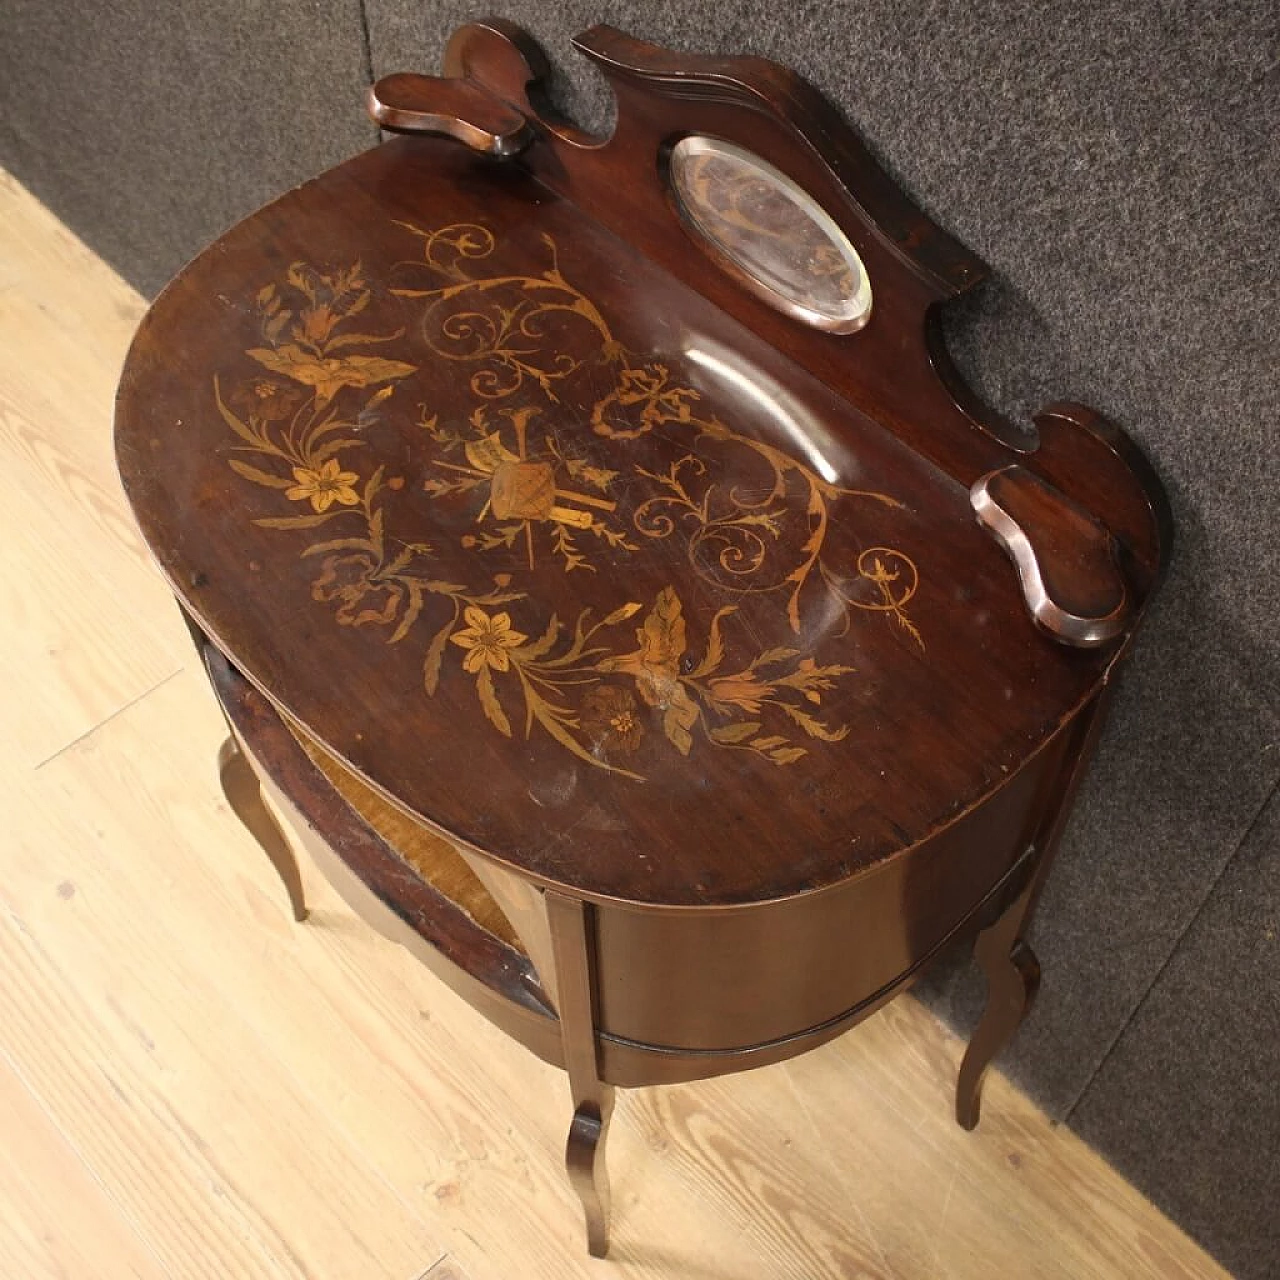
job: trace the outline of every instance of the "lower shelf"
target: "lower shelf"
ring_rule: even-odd
[[[289,725],[272,704],[211,645],[203,646],[204,660],[215,692],[267,798],[322,873],[369,925],[410,951],[489,1020],[546,1061],[564,1066],[564,1051],[553,986],[544,983],[530,953],[540,956],[530,916],[542,911],[542,893],[522,881],[519,887],[537,909],[520,914],[523,899],[492,869],[472,866],[449,844],[390,804],[302,730]],[[956,937],[987,925],[1026,881],[1035,859],[1030,847],[947,927],[936,931],[909,961],[880,980],[850,987],[850,1001],[821,1020],[797,1017],[793,1027],[768,1037],[687,1044],[631,1036],[606,1019],[594,1029],[599,1079],[625,1087],[681,1082],[750,1069],[795,1057],[841,1034],[912,985],[936,955]],[[625,920],[655,929],[666,928],[667,916],[592,907],[597,965],[603,953],[602,934]],[[691,966],[679,990],[683,1000],[713,1001],[724,988],[709,982],[704,967]],[[715,948],[714,921],[699,917],[686,922],[704,947]],[[626,968],[632,982],[654,984],[659,965]],[[792,985],[812,980],[812,974],[783,972]],[[654,957],[659,951],[637,944],[627,954]]]
[[[269,701],[212,646],[205,645],[202,652],[210,681],[241,747],[253,765],[267,797],[320,870],[359,915],[382,934],[403,945],[469,1003],[544,1060],[561,1065],[560,1023],[534,968],[503,913],[461,857],[444,841],[408,820],[305,734],[288,726]]]
[[[451,902],[460,908],[482,929],[517,950],[524,951],[518,935],[493,898],[460,855],[449,844],[396,809],[297,726],[284,722],[299,745],[352,809],[400,858]]]

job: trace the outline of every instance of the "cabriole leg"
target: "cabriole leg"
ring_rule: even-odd
[[[615,1089],[599,1078],[595,1024],[593,908],[578,899],[548,891],[546,897],[556,975],[556,984],[566,1064],[574,1109],[566,1149],[566,1164],[571,1184],[583,1206],[590,1255],[604,1258],[608,1248],[610,1194],[605,1153],[607,1134],[614,1103]]]
[[[259,780],[248,759],[241,750],[233,735],[223,742],[218,754],[219,777],[224,795],[230,807],[268,856],[286,889],[295,921],[301,922],[308,918],[301,877],[295,856],[282,830],[265,804]]]
[[[1040,966],[1033,952],[1021,935],[1029,916],[1034,886],[1028,886],[975,941],[974,953],[987,981],[987,996],[982,1017],[970,1041],[959,1072],[956,1096],[956,1120],[965,1130],[973,1130],[979,1121],[982,1082],[992,1061],[1006,1047],[1032,1007],[1040,983]]]
[[[606,1142],[614,1101],[614,1088],[601,1083],[596,1097],[577,1103],[571,1123],[566,1149],[566,1165],[571,1183],[583,1206],[590,1255],[602,1258],[607,1254],[610,1210],[610,1192],[606,1163]]]
[[[1032,853],[1035,861],[1027,884],[991,925],[979,933],[973,951],[987,981],[987,996],[984,1011],[962,1061],[957,1084],[956,1120],[965,1130],[972,1130],[979,1122],[982,1081],[992,1061],[1007,1045],[1030,1011],[1040,984],[1041,968],[1025,938],[1040,895],[1062,838],[1071,807],[1097,743],[1112,691],[1106,686],[1078,717],[1066,752],[1063,769],[1046,802]]]

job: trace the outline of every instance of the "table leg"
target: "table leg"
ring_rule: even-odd
[[[264,801],[258,776],[233,735],[229,736],[221,746],[218,756],[219,777],[224,795],[230,807],[270,859],[287,891],[295,921],[302,922],[308,915],[298,863],[286,837]]]
[[[973,951],[987,981],[987,997],[982,1017],[971,1039],[960,1068],[955,1101],[957,1122],[966,1130],[973,1130],[979,1121],[982,1083],[991,1062],[1006,1047],[1030,1011],[1040,984],[1040,965],[1022,935],[1033,904],[1034,881],[1007,907],[997,920],[979,934]]]
[[[979,1122],[982,1081],[995,1056],[1005,1048],[1030,1011],[1040,985],[1040,965],[1025,937],[1064,831],[1076,795],[1097,742],[1112,692],[1106,685],[1077,719],[1060,775],[1044,805],[1034,846],[1035,863],[1025,886],[993,922],[978,935],[973,951],[987,981],[987,995],[983,1013],[963,1058],[957,1082],[955,1109],[958,1124],[971,1131]]]
[[[595,1020],[593,908],[580,900],[548,890],[545,895],[550,928],[565,1059],[574,1109],[566,1149],[566,1164],[570,1182],[583,1205],[590,1255],[603,1258],[608,1250],[610,1194],[605,1155],[607,1133],[614,1104],[615,1088],[599,1079]]]

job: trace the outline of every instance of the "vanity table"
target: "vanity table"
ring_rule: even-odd
[[[909,203],[830,107],[801,79],[768,61],[676,55],[599,26],[575,42],[606,74],[619,103],[615,133],[601,141],[560,120],[544,101],[542,58],[521,31],[497,21],[460,28],[439,77],[392,75],[371,89],[372,117],[398,136],[284,196],[230,231],[179,274],[144,319],[121,379],[116,425],[119,467],[138,522],[181,606],[231,730],[219,764],[227,798],[277,867],[299,921],[307,914],[294,849],[300,843],[366,920],[412,950],[479,1011],[569,1077],[568,1172],[584,1206],[590,1252],[607,1250],[605,1143],[615,1087],[660,1086],[780,1062],[837,1036],[906,989],[953,939],[973,937],[990,998],[959,1072],[957,1120],[975,1125],[982,1074],[1027,1013],[1039,975],[1025,932],[1103,716],[1108,691],[1169,553],[1168,508],[1148,465],[1120,429],[1078,403],[1050,404],[1025,431],[976,402],[946,357],[937,310],[983,278],[984,266]]]

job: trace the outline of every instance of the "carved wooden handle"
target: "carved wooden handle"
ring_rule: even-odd
[[[1027,605],[1036,623],[1060,642],[1082,647],[1098,647],[1122,633],[1131,612],[1131,599],[1116,557],[1117,547],[1113,535],[1088,512],[1055,487],[1023,467],[1016,465],[986,473],[971,488],[971,501],[980,523],[992,532],[1016,566]]]
[[[379,126],[392,132],[432,134],[452,137],[477,152],[503,157],[517,154],[531,142],[533,133],[525,116],[488,90],[470,80],[443,78],[400,72],[378,80],[369,91],[367,105],[370,116]]]

